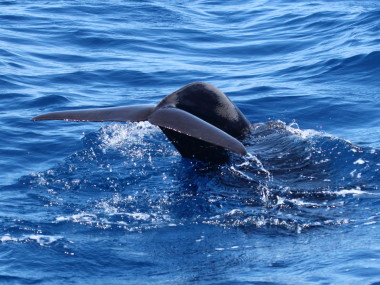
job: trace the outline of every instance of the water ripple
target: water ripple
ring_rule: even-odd
[[[278,2],[241,0],[230,3],[212,0],[182,1],[127,1],[113,0],[106,3],[98,1],[58,1],[52,2],[0,1],[0,192],[0,242],[3,248],[0,281],[8,283],[95,283],[129,283],[132,279],[139,284],[162,283],[197,284],[270,282],[274,284],[291,283],[375,283],[378,277],[379,187],[379,75],[380,11],[377,1],[295,1],[282,0]],[[159,130],[148,124],[80,124],[72,122],[31,122],[30,118],[40,113],[59,110],[159,102],[164,96],[192,81],[208,81],[226,92],[253,124],[254,129],[245,142],[251,156],[244,158],[233,156],[230,164],[212,166],[181,158]]]

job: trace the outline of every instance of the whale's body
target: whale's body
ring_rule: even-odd
[[[224,93],[211,84],[200,82],[196,82],[185,86],[164,98],[158,105],[140,105],[94,109],[63,111],[50,113],[38,116],[31,120],[97,121],[101,122],[106,121],[131,122],[148,121],[154,125],[159,126],[183,157],[194,158],[205,161],[221,161],[226,159],[229,150],[241,155],[247,154],[246,149],[240,141],[246,132],[250,130],[250,124],[242,113],[228,98]]]

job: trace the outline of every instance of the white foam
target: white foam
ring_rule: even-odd
[[[276,196],[277,198],[277,205],[281,205],[285,204],[285,201],[286,199],[282,197],[278,196]]]
[[[353,164],[357,164],[361,165],[365,163],[366,163],[366,161],[360,158],[353,163]]]
[[[135,219],[136,220],[142,220],[146,221],[152,217],[148,214],[136,212],[137,213],[124,213],[127,215]]]
[[[335,192],[333,193],[340,196],[351,195],[356,195],[371,194],[371,193],[364,191],[363,191],[359,188],[355,189],[344,189],[337,192]]]
[[[35,241],[42,246],[45,246],[64,238],[61,236],[55,236],[45,235],[41,235],[31,234],[33,235],[25,236],[24,235],[25,240],[33,240]]]
[[[286,130],[293,134],[300,136],[303,139],[305,139],[317,136],[323,136],[321,135],[328,137],[335,138],[334,136],[324,133],[321,132],[316,130],[310,129],[301,130],[298,125],[294,120],[293,122],[288,125],[287,125],[283,122],[282,122],[284,125]]]
[[[94,214],[90,214],[83,212],[81,213],[75,214],[71,216],[60,216],[55,218],[56,222],[68,221],[79,222],[90,223],[97,219],[97,216]]]
[[[101,131],[101,146],[104,152],[108,149],[116,149],[123,145],[127,144],[136,143],[143,143],[145,137],[153,133],[158,131],[158,128],[154,126],[147,122],[140,122],[135,124],[116,124],[106,125],[102,126]]]
[[[0,237],[0,242],[6,242],[13,241],[17,242],[19,240],[16,238],[11,237],[11,235],[9,234],[5,234],[4,236]]]
[[[46,246],[51,244],[59,240],[63,239],[63,237],[62,236],[44,235],[39,234],[23,235],[22,237],[18,238],[13,237],[9,234],[5,234],[4,236],[0,237],[0,242],[23,242],[34,241],[38,243],[38,244],[42,246]]]
[[[246,174],[242,171],[236,168],[237,167],[246,167],[250,166],[254,162],[259,169],[259,170],[263,172],[268,176],[266,177],[271,178],[271,173],[267,170],[264,167],[261,161],[254,155],[250,153],[248,153],[245,157],[245,159],[247,160],[240,164],[237,164],[235,168],[235,166],[231,166],[231,170],[232,170],[237,173],[238,173],[245,178],[249,180],[253,181],[254,179]]]
[[[233,166],[229,167],[236,173],[239,173],[240,175],[248,180],[254,181],[252,180],[255,180],[241,171],[237,169]]]
[[[287,201],[297,206],[318,206],[318,204],[309,202],[306,202],[300,199],[287,199],[280,196],[277,196],[277,205],[283,205]]]
[[[308,202],[306,202],[300,199],[290,199],[289,201],[294,204],[298,206],[316,206],[319,204]]]
[[[225,215],[229,216],[240,215],[244,213],[242,210],[238,209],[234,209],[232,210]]]

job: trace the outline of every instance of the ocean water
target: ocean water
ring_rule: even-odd
[[[380,3],[376,1],[285,1],[226,1],[208,0],[16,1],[0,1],[0,284],[380,284]],[[147,123],[81,123],[57,121],[31,122],[31,118],[39,114],[59,110],[153,103],[194,80],[208,82],[223,90],[255,126],[244,142],[249,152],[245,158],[233,155],[230,163],[213,165],[182,158],[158,128]]]

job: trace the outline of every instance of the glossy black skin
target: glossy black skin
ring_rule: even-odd
[[[185,86],[164,98],[157,106],[156,109],[163,108],[169,106],[181,109],[217,127],[239,140],[243,139],[245,134],[250,130],[250,123],[242,113],[229,99],[225,94],[211,84],[200,82],[196,82]],[[163,127],[160,128],[184,158],[193,158],[205,161],[222,162],[228,160],[229,156],[227,151],[223,148],[201,140],[180,133]]]

